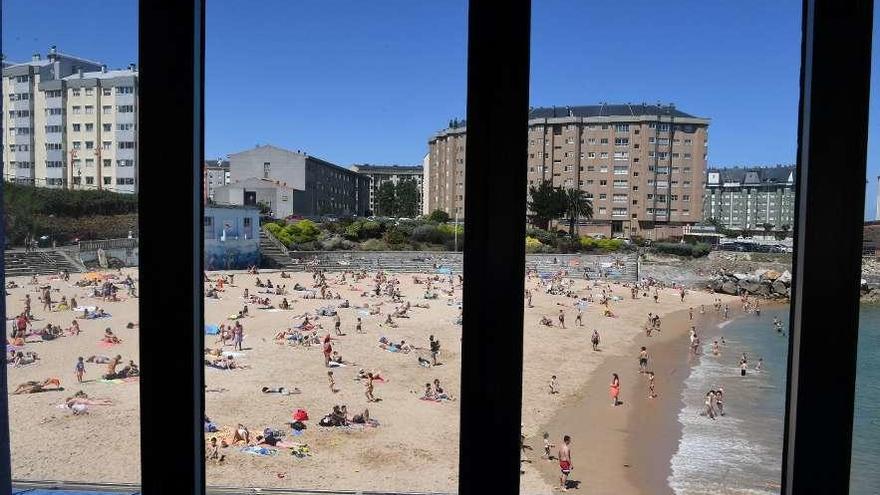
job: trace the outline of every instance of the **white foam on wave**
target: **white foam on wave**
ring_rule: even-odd
[[[779,463],[773,452],[761,443],[753,441],[747,434],[748,420],[738,417],[744,411],[735,411],[736,416],[731,415],[731,395],[739,395],[743,392],[730,379],[736,379],[735,370],[716,357],[704,355],[687,380],[681,396],[686,406],[679,412],[678,419],[682,426],[682,434],[677,451],[671,460],[672,474],[667,481],[676,494],[688,495],[703,494],[770,495],[779,491],[773,487],[772,463]],[[714,420],[702,415],[706,391],[720,387],[725,389],[726,416]],[[757,479],[765,478],[766,490]]]

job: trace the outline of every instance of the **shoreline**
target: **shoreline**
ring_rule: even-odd
[[[571,435],[574,470],[570,477],[592,493],[625,494],[630,493],[673,494],[667,480],[671,474],[671,460],[677,449],[682,430],[677,416],[683,405],[681,395],[692,366],[687,343],[689,322],[687,304],[682,308],[666,312],[662,317],[662,332],[649,338],[640,330],[626,343],[624,354],[610,352],[591,373],[589,378],[567,404],[562,405],[539,429],[550,433],[552,442],[557,446],[563,434]],[[657,399],[648,399],[648,382],[638,371],[637,356],[642,344],[649,348],[649,369],[655,370]],[[552,487],[559,486],[558,463],[542,461],[538,469],[544,481]],[[621,406],[611,406],[608,389],[611,373],[618,373],[621,381]],[[694,324],[700,329],[716,322],[717,316],[712,312],[703,315],[695,314]],[[733,303],[732,296],[719,295],[729,304]],[[535,438],[535,444],[541,443],[540,438]]]

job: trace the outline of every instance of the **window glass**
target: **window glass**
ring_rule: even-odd
[[[532,40],[531,57],[530,129],[552,119],[553,125],[573,125],[577,156],[594,157],[600,166],[566,173],[556,161],[561,152],[549,146],[539,164],[548,167],[545,184],[532,183],[526,241],[527,265],[522,419],[524,439],[522,493],[548,493],[562,484],[599,492],[666,493],[778,493],[781,475],[788,336],[787,324],[793,211],[779,207],[782,196],[793,206],[796,145],[801,28],[799,3],[753,5],[735,13],[714,5],[639,5],[638,10],[594,3],[540,2],[533,3]],[[701,40],[700,44],[672,42],[659,58],[654,51],[633,51],[632,46],[651,46],[657,24],[677,25],[677,36]],[[637,82],[645,69],[668,75],[647,86]],[[626,17],[626,36],[620,36],[620,27],[589,20]],[[571,65],[570,59],[585,56],[577,47],[604,46],[586,55],[587,64]],[[680,23],[693,14],[703,19],[699,26]],[[705,61],[698,68],[689,63],[695,56]]]
[[[208,2],[206,28],[205,244],[206,288],[206,478],[209,485],[341,491],[454,492],[458,486],[461,268],[466,94],[467,2],[391,2],[338,4],[275,1],[242,4]],[[239,436],[255,443],[258,435],[266,443],[243,452]],[[257,81],[260,88],[245,99],[234,96]],[[428,183],[441,177],[450,179],[444,187],[432,188]],[[283,63],[269,62],[253,53],[264,53]],[[237,70],[229,71],[229,60],[236,60]]]
[[[122,66],[137,60],[137,2],[131,0],[108,3],[95,0],[66,3],[20,0],[3,0],[3,98],[18,92],[27,97],[11,98],[7,108],[28,112],[16,115],[14,126],[28,131],[4,141],[26,146],[13,150],[3,147],[4,209],[6,233],[5,259],[8,375],[12,478],[25,481],[62,480],[51,484],[62,486],[66,483],[140,483],[138,258],[136,166],[123,175],[131,184],[119,186],[112,166],[95,166],[102,160],[113,162],[122,156],[96,145],[105,116],[95,112],[101,65]],[[100,32],[76,27],[102,25]],[[13,82],[9,75],[27,73]],[[12,128],[6,114],[2,126]]]

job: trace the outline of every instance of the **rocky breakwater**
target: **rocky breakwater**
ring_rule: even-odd
[[[709,284],[714,291],[732,295],[748,294],[753,296],[771,299],[784,299],[790,297],[791,274],[788,270],[781,272],[765,269],[758,269],[751,273],[720,272]]]

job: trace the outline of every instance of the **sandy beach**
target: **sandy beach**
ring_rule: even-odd
[[[241,451],[240,446],[221,449],[227,461],[207,464],[208,485],[231,486],[455,492],[458,460],[458,401],[420,401],[426,383],[438,379],[454,400],[459,392],[461,326],[456,324],[462,292],[457,282],[450,296],[440,291],[451,288],[446,276],[435,282],[439,299],[424,300],[425,285],[414,283],[413,275],[397,275],[403,300],[431,306],[409,309],[410,318],[395,318],[396,329],[382,324],[397,305],[387,297],[361,296],[374,287],[372,280],[336,282],[340,274],[328,273],[329,290],[340,293],[340,300],[304,299],[305,292],[290,292],[285,296],[259,294],[255,277],[292,288],[295,282],[310,289],[314,284],[310,273],[294,273],[282,280],[278,273],[262,272],[256,276],[238,273],[217,299],[206,299],[206,324],[221,324],[244,307],[243,291],[269,299],[276,308],[284,296],[292,303],[291,311],[257,309],[257,304],[248,304],[250,316],[241,319],[245,335],[242,350],[233,355],[246,369],[220,370],[206,367],[206,413],[218,426],[232,428],[242,422],[254,435],[267,427],[286,431],[286,440],[308,445],[310,456],[298,457],[283,447],[264,457]],[[600,298],[603,288],[616,296],[609,306],[615,317],[602,316],[603,307],[591,302],[584,312],[584,327],[575,325],[575,298],[545,293],[538,278],[530,278],[525,285],[532,291],[534,308],[526,308],[522,419],[530,463],[523,463],[522,493],[550,493],[558,482],[558,465],[540,458],[544,430],[557,445],[565,432],[573,436],[574,478],[595,493],[663,493],[656,480],[665,479],[679,397],[673,391],[687,370],[686,360],[669,368],[664,345],[676,350],[688,328],[673,313],[704,304],[710,309],[715,295],[691,290],[683,303],[672,289],[661,290],[657,304],[650,296],[633,300],[627,287],[576,280],[572,289],[578,296]],[[69,283],[40,276],[38,285],[28,285],[29,278],[13,279],[20,287],[7,289],[8,315],[20,313],[26,293],[31,295],[35,329],[50,322],[66,328],[76,315],[72,312],[43,311],[39,287],[51,284],[53,299],[75,296],[80,305],[104,307],[113,317],[79,321],[83,333],[46,342],[28,342],[22,351],[36,351],[41,359],[35,364],[9,369],[10,388],[28,380],[60,377],[65,391],[10,396],[14,478],[117,482],[139,481],[138,382],[100,381],[106,365],[86,364],[86,383],[77,384],[73,370],[78,356],[115,355],[138,362],[138,328],[128,329],[125,323],[138,321],[136,297],[110,303],[87,297],[89,290],[72,285],[82,275],[74,273]],[[332,346],[348,364],[333,369],[336,392],[331,392],[321,346],[306,347],[275,343],[275,333],[300,324],[306,311],[321,335],[333,334]],[[346,405],[350,416],[368,408],[378,427],[321,427],[316,423],[336,405]],[[646,344],[657,369],[658,399],[647,400],[647,389],[637,371],[637,347]],[[58,404],[80,389],[92,397],[112,399],[113,405],[90,406],[88,415],[76,416]],[[367,402],[362,382],[354,380],[360,368],[379,371],[385,382],[375,382],[375,402]],[[335,336],[332,316],[313,317],[318,307],[337,306],[347,298],[353,307],[338,309],[344,336]],[[418,356],[429,358],[428,335],[441,340],[440,367],[419,367]],[[623,405],[614,408],[607,393],[611,369],[621,375]],[[662,333],[645,341],[643,327],[649,311],[663,317]],[[310,418],[303,433],[296,437],[288,424],[297,408],[306,410]],[[390,352],[378,346],[380,337],[418,347],[410,353]],[[123,341],[107,349],[97,342],[109,326]],[[162,329],[155,337],[168,340],[168,359],[174,359],[174,329]],[[287,395],[261,393],[261,387],[299,388],[300,393]],[[594,327],[601,333],[600,352],[592,352],[589,340]],[[355,308],[366,303],[378,308],[381,314],[364,315]],[[555,373],[561,393],[549,395],[548,382]],[[567,329],[559,328],[556,315],[564,309]],[[206,347],[219,346],[216,335],[205,335]],[[646,451],[658,457],[648,462],[635,456]],[[539,324],[542,314],[554,321],[553,328]],[[364,333],[355,333],[356,317],[361,316]],[[169,429],[169,448],[174,448],[174,427]]]

